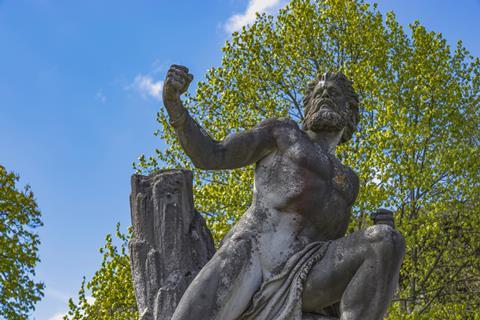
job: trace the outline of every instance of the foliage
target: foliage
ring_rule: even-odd
[[[196,93],[188,98],[185,104],[198,121],[216,139],[221,139],[233,131],[249,129],[264,118],[289,116],[296,120],[303,119],[302,100],[306,85],[318,73],[328,70],[341,70],[354,82],[362,104],[362,119],[359,130],[352,141],[338,150],[338,156],[360,175],[361,191],[355,206],[351,230],[365,227],[369,220],[369,213],[381,206],[395,210],[397,225],[407,240],[407,252],[402,269],[398,295],[391,311],[392,318],[450,317],[472,318],[474,311],[480,309],[480,210],[478,206],[480,190],[479,134],[480,60],[471,56],[460,41],[453,49],[440,34],[426,30],[419,22],[413,22],[405,32],[391,12],[382,17],[375,5],[371,6],[360,0],[294,0],[276,16],[259,15],[253,24],[239,33],[234,33],[223,49],[224,56],[220,67],[209,70],[204,81],[199,83]],[[248,207],[252,196],[253,174],[252,167],[228,171],[196,171],[195,192],[197,209],[206,214],[209,225],[218,242]],[[142,155],[136,166],[139,171],[149,172],[161,165],[192,168],[192,164],[182,151],[162,110],[157,116],[162,128],[157,133],[167,144],[167,150],[156,150],[156,155],[148,158]]]
[[[134,320],[138,319],[138,314],[130,268],[130,261],[127,251],[130,232],[126,234],[121,233],[119,224],[117,224],[116,235],[117,239],[122,242],[118,248],[113,242],[112,235],[108,234],[106,237],[106,244],[99,250],[103,257],[103,261],[100,269],[96,271],[92,279],[88,282],[83,279],[78,295],[78,304],[74,303],[73,299],[69,299],[69,311],[64,317],[65,320]],[[88,292],[92,296],[87,296]]]
[[[28,185],[22,190],[17,189],[16,184],[19,180],[19,176],[12,172],[8,172],[5,167],[0,165],[0,319],[16,320],[21,319],[27,319],[28,315],[34,308],[35,303],[43,297],[44,283],[34,282],[35,266],[40,260],[38,256],[39,236],[34,230],[42,225],[41,215],[33,194]]]

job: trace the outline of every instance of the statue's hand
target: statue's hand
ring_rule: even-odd
[[[189,86],[193,79],[193,75],[188,73],[188,68],[178,65],[172,65],[169,70],[163,85],[163,99],[165,103],[172,101],[178,101],[180,95],[186,92]]]

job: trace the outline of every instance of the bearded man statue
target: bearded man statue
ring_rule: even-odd
[[[231,169],[256,164],[252,204],[224,239],[218,251],[192,282],[184,294],[173,316],[173,320],[209,319],[214,320],[299,320],[314,319],[371,320],[382,319],[398,282],[398,276],[405,249],[404,239],[393,227],[392,221],[375,225],[346,235],[352,207],[358,193],[359,183],[358,176],[335,156],[336,146],[351,139],[359,121],[358,100],[351,83],[342,73],[325,73],[310,84],[304,98],[305,116],[302,129],[292,119],[267,119],[251,130],[233,134],[220,141],[213,140],[193,119],[183,105],[180,97],[187,89],[193,77],[184,66],[173,65],[168,72],[163,89],[163,100],[180,143],[197,168],[207,170]]]

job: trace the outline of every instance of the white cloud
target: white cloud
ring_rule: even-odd
[[[107,98],[105,94],[104,94],[102,89],[101,89],[97,92],[96,97],[96,99],[102,103],[103,104],[105,104],[107,102]]]
[[[63,320],[63,317],[67,314],[65,313],[56,313],[56,314],[49,318],[49,320]]]
[[[156,81],[149,75],[137,75],[132,84],[128,88],[132,88],[136,90],[145,98],[149,97],[153,97],[154,99],[161,100],[162,96],[163,81],[160,80]]]
[[[226,23],[224,27],[226,31],[230,33],[232,32],[241,30],[242,27],[253,22],[256,17],[256,12],[261,13],[265,12],[270,13],[275,11],[287,4],[288,0],[249,0],[249,3],[244,13],[236,14],[230,17]]]

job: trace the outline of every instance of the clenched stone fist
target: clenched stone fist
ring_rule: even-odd
[[[188,73],[190,71],[186,67],[178,65],[172,65],[169,70],[165,79],[163,87],[163,101],[173,101],[178,100],[181,94],[185,93],[193,79],[193,75]]]

